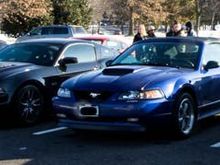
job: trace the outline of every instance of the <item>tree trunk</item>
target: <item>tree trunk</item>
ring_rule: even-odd
[[[133,35],[134,33],[133,34],[134,28],[134,16],[133,7],[131,7],[130,10],[130,15],[129,28],[129,35]]]
[[[124,24],[125,23],[121,22],[120,28],[123,35],[124,35]]]
[[[217,12],[213,11],[211,21],[211,29],[214,30],[215,30],[215,25],[214,24],[216,13]]]
[[[201,11],[200,0],[196,0],[196,25],[195,29],[198,37],[199,31],[199,30],[201,19]]]

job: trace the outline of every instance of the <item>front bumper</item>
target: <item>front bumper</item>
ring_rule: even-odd
[[[70,99],[64,99],[57,97],[53,97],[53,107],[57,115],[58,121],[58,125],[76,129],[104,130],[109,130],[140,131],[145,131],[148,126],[152,127],[153,126],[158,126],[165,122],[170,121],[172,113],[173,102],[168,101],[165,99],[147,101],[129,102],[131,103],[118,101],[105,103],[88,103],[90,104],[99,107],[99,112],[97,116],[83,116],[79,115],[79,105],[82,103],[74,103],[74,101]]]
[[[86,130],[99,130],[116,131],[121,131],[142,132],[146,130],[146,128],[141,125],[136,123],[116,122],[106,122],[84,121],[80,121],[65,119],[59,119],[58,122],[58,126],[66,127],[75,129]]]

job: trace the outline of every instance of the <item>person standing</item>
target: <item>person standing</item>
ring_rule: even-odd
[[[147,34],[147,38],[155,38],[156,36],[154,32],[155,28],[154,26],[150,25],[149,27],[148,25]]]
[[[171,30],[165,35],[168,37],[175,37],[176,35],[176,37],[180,36],[184,36],[183,29],[182,30],[182,25],[180,23],[176,23],[172,25]]]
[[[187,24],[185,24],[187,36],[192,36],[190,37],[196,36],[196,34],[194,30],[193,31],[193,26],[191,22],[189,21],[187,22],[185,23]]]
[[[134,36],[133,43],[141,40],[145,39],[147,34],[146,35],[146,30],[144,24],[140,24],[138,28],[138,31],[136,35]]]

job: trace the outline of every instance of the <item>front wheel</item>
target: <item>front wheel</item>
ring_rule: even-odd
[[[43,96],[40,91],[36,86],[32,85],[27,85],[17,90],[19,91],[15,94],[14,101],[13,111],[15,111],[16,115],[16,116],[20,122],[26,125],[28,125],[36,123],[39,119],[42,111],[44,107],[44,103]]]
[[[183,93],[177,98],[174,111],[173,110],[174,126],[175,132],[179,137],[184,138],[185,138],[191,135],[195,126],[196,120],[197,120],[196,113],[196,108],[194,100],[191,95],[187,93]]]

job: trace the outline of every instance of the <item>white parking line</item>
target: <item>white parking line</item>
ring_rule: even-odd
[[[217,143],[216,143],[210,146],[210,147],[215,148],[220,148],[220,142],[219,142]]]
[[[40,135],[49,133],[58,131],[67,129],[67,127],[58,127],[56,128],[50,129],[42,131],[36,132],[35,132],[31,135]]]

